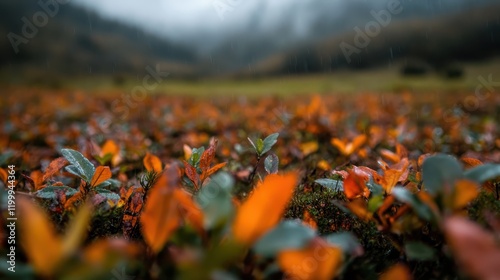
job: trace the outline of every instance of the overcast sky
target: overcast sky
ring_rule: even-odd
[[[328,6],[330,15],[334,17],[341,13],[341,9],[331,9],[343,0],[303,0],[299,1],[289,0],[144,0],[140,1],[120,0],[72,0],[77,4],[91,9],[106,17],[130,23],[162,36],[182,42],[191,42],[192,37],[203,36],[212,36],[219,37],[224,34],[235,32],[264,31],[275,28],[283,22],[291,26],[290,30],[297,35],[307,33],[310,21],[325,9],[318,9],[318,5],[323,6]]]
[[[139,0],[73,0],[72,2],[95,11],[104,17],[124,22],[177,42],[191,45],[197,45],[198,49],[210,49],[217,46],[226,39],[236,36],[268,38],[270,33],[274,39],[280,38],[286,44],[305,38],[314,31],[314,23],[320,21],[327,26],[337,27],[342,23],[351,22],[346,25],[351,29],[357,24],[356,19],[360,18],[362,23],[372,19],[369,14],[371,9],[380,10],[386,8],[388,2],[396,0]],[[404,9],[402,15],[416,7],[424,13],[432,14],[438,10],[446,11],[480,2],[493,2],[499,0],[420,0],[416,1],[408,0],[400,0]],[[340,22],[334,22],[333,19],[340,19]]]

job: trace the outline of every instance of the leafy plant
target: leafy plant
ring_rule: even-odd
[[[212,163],[215,158],[216,148],[217,144],[217,140],[214,139],[207,150],[202,149],[198,149],[192,153],[190,158],[188,162],[184,161],[185,169],[185,173],[194,186],[195,191],[198,191],[201,187],[206,179],[213,174],[226,165],[226,163],[219,163],[212,167]]]
[[[279,133],[275,133],[268,135],[263,141],[260,137],[255,143],[249,138],[247,138],[250,143],[254,149],[257,155],[258,159],[261,157],[271,149],[277,142],[278,136],[279,138]]]
[[[64,168],[65,170],[74,175],[82,179],[77,193],[71,196],[72,197],[65,202],[65,208],[71,208],[77,201],[86,200],[88,195],[100,195],[104,197],[110,197],[107,195],[108,191],[104,188],[112,184],[109,180],[112,176],[110,168],[106,166],[100,166],[95,168],[93,164],[79,152],[71,149],[62,149],[61,153],[70,164]],[[60,164],[56,162],[55,166],[60,166]],[[117,200],[116,196],[115,200]]]

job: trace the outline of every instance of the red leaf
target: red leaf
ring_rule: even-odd
[[[184,162],[185,168],[185,172],[187,176],[193,183],[195,187],[195,189],[198,189],[200,187],[198,186],[200,178],[195,167],[191,166],[190,164],[185,161]]]
[[[43,181],[45,181],[59,171],[60,169],[69,164],[69,162],[63,157],[59,157],[51,162],[45,171],[44,175],[43,176]]]
[[[351,200],[362,196],[367,197],[369,196],[370,192],[366,185],[369,179],[370,175],[369,173],[362,169],[357,167],[355,167],[347,172],[350,173],[344,181],[344,192],[347,198],[347,199]]]
[[[210,168],[210,165],[213,160],[214,160],[215,156],[217,141],[218,140],[215,140],[210,143],[210,147],[206,150],[203,153],[200,159],[199,166],[202,171],[204,171]]]

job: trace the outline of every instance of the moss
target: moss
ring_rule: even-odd
[[[487,220],[487,215],[492,215],[498,218],[500,217],[500,200],[496,199],[497,198],[493,194],[485,192],[481,192],[477,198],[472,202],[468,210],[468,214],[471,219],[477,222],[481,225],[485,227],[489,227]]]
[[[97,208],[93,216],[91,223],[91,230],[89,232],[88,240],[93,240],[98,238],[105,237],[122,234],[122,228],[123,208],[111,208],[105,203],[101,204],[104,205]]]

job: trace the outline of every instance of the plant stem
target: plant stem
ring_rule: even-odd
[[[249,182],[253,182],[255,175],[256,175],[259,163],[260,163],[261,157],[259,154],[257,157],[257,161],[255,165],[254,166],[253,170],[249,177]]]

